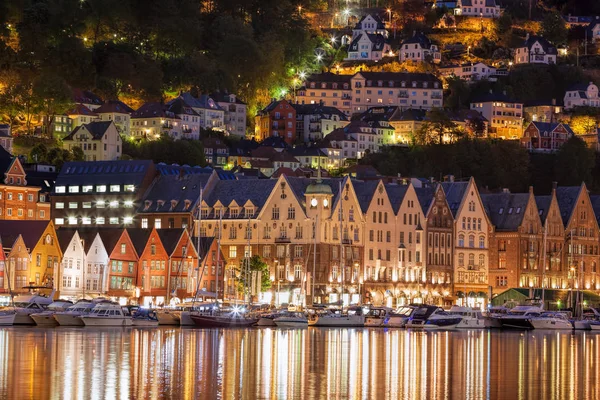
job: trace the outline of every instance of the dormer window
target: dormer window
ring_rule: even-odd
[[[406,86],[406,82],[402,81],[401,83],[401,87],[405,87]]]
[[[434,88],[436,88],[436,90],[439,86],[438,82],[434,82]]]
[[[310,88],[315,88],[315,83],[313,82],[310,83]]]
[[[367,82],[366,80],[366,85],[368,86],[372,86],[372,81],[368,80]]]
[[[231,218],[237,218],[239,214],[239,209],[237,208],[231,208],[230,210],[230,214]]]
[[[171,200],[171,210],[174,210],[178,203],[178,201],[176,200]]]
[[[383,81],[379,80],[381,81],[378,81],[378,86],[381,87],[383,86]]]
[[[412,82],[412,87],[415,88],[417,87],[417,82],[415,81]]]
[[[164,205],[164,201],[162,200],[158,200],[157,203],[157,210],[161,208]]]
[[[144,211],[146,211],[151,207],[152,203],[152,201],[150,200],[145,200],[144,207]]]
[[[388,84],[389,87],[394,87],[394,81],[389,81]]]
[[[245,218],[251,218],[254,214],[254,212],[253,207],[246,207],[245,210]]]
[[[427,88],[428,87],[428,83],[426,82],[423,83],[423,88]]]
[[[191,205],[191,201],[189,200],[184,200],[184,210],[188,210],[189,209]]]
[[[333,83],[332,86],[333,89],[337,89],[338,87],[337,83]]]
[[[325,84],[327,83],[321,83],[321,88],[324,89],[325,89],[327,85]]]
[[[348,89],[349,87],[350,86],[346,83],[344,83],[343,87],[344,89]]]

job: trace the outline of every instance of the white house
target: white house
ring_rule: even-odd
[[[198,113],[180,97],[179,97],[167,103],[167,112],[172,113],[181,120],[181,138],[186,139],[198,140],[200,136],[200,117]]]
[[[413,32],[413,36],[407,40],[403,41],[400,47],[400,51],[399,58],[401,62],[410,61],[416,62],[431,61],[435,63],[441,63],[441,53],[437,45],[433,44],[429,38],[422,33]]]
[[[63,139],[63,149],[71,150],[75,147],[81,147],[85,156],[85,161],[103,161],[118,160],[122,154],[122,141],[115,125],[112,121],[96,121],[76,127],[70,134]]]
[[[548,64],[556,64],[557,56],[558,52],[556,47],[544,38],[540,36],[532,35],[527,34],[525,42],[522,46],[515,49],[515,53],[514,60],[515,64],[533,63]]]
[[[125,137],[129,137],[131,134],[130,119],[134,110],[119,100],[112,100],[105,103],[94,111],[98,115],[98,119],[102,121],[113,121],[115,124],[119,133]]]
[[[450,65],[439,68],[440,75],[447,78],[453,76],[468,81],[478,81],[483,79],[492,80],[490,81],[496,80],[496,68],[481,62],[475,63],[467,63],[459,65]]]
[[[470,16],[474,16],[486,18],[495,18],[501,16],[501,11],[500,7],[495,0],[458,0],[456,7],[454,11],[455,15]]]
[[[200,127],[204,129],[212,129],[221,131],[225,131],[225,110],[218,105],[209,95],[201,95],[197,97],[192,96],[189,92],[181,93],[180,97],[198,114],[199,118]]]
[[[578,84],[571,87],[566,91],[564,99],[564,109],[567,110],[579,106],[600,107],[600,99],[598,91],[598,86],[591,82],[588,84]]]
[[[594,20],[587,26],[588,38],[590,38],[593,42],[600,41],[600,16],[596,16]]]
[[[352,40],[348,49],[348,56],[345,60],[380,60],[385,54],[390,53],[391,48],[387,42],[388,33],[385,29],[384,24],[379,17],[372,15],[366,15],[356,25],[353,30]]]
[[[247,120],[247,105],[234,94],[228,93],[215,92],[210,96],[224,111],[225,130],[231,135],[239,137],[245,137]]]

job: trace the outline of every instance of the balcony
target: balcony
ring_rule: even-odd
[[[182,131],[184,134],[188,134],[192,133],[192,129],[190,128],[185,128],[187,129],[183,129]]]
[[[352,245],[352,240],[351,240],[347,238],[346,238],[342,240],[342,244],[345,245]]]
[[[275,238],[275,243],[291,243],[291,239],[288,237],[279,237]]]

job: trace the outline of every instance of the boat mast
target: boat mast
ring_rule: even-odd
[[[544,309],[545,303],[545,282],[546,260],[547,238],[547,222],[544,226],[543,248],[542,263],[543,274],[542,277],[542,309]]]
[[[216,282],[215,303],[219,302],[218,301],[219,279],[220,255],[221,232],[222,230],[222,208],[219,208],[219,226],[217,240],[217,255],[216,276]]]
[[[203,276],[206,263],[203,264],[202,272],[200,272],[200,266],[201,258],[200,254],[201,250],[201,225],[201,212],[203,193],[203,189],[201,185],[200,190],[199,202],[197,209],[197,235],[196,239],[197,257],[197,263],[196,276],[197,282],[196,289],[194,293],[194,297],[192,301],[192,305],[193,307],[197,298],[200,284]]]
[[[250,300],[251,295],[250,290],[250,285],[249,281],[251,272],[250,267],[250,260],[251,244],[250,233],[251,231],[250,216],[248,213],[248,218],[246,234],[247,238],[247,249],[245,252],[246,263],[245,268],[245,274],[246,278],[244,284],[245,304],[248,305],[251,303]]]
[[[312,303],[314,306],[315,302],[314,300],[315,298],[315,274],[317,257],[316,253],[317,247],[317,239],[318,219],[318,215],[317,213],[316,218],[314,225],[313,233],[314,235],[314,242],[313,247],[314,245],[313,264],[313,269],[311,278],[312,278]]]
[[[340,180],[339,185],[340,206],[339,211],[340,233],[340,263],[339,263],[341,270],[342,281],[341,288],[341,300],[342,308],[343,310],[344,302],[343,298],[344,292],[344,283],[345,278],[344,273],[344,268],[343,264],[344,260],[343,234],[343,213],[342,209],[343,205],[342,188],[342,183]]]

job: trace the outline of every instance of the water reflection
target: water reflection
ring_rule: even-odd
[[[302,329],[296,330],[262,329],[235,330],[155,329],[76,329],[4,328],[0,333],[0,398],[32,398],[45,397],[66,399],[143,398],[308,398],[355,399],[362,398],[395,399],[509,398],[514,399],[545,398],[575,399],[600,397],[600,378],[598,336],[588,333],[466,331],[462,332],[425,332],[398,330],[352,329]]]

